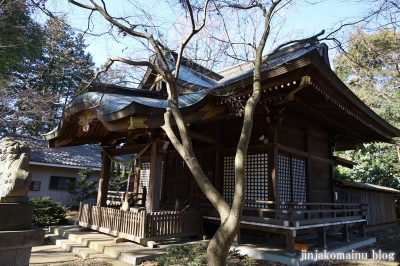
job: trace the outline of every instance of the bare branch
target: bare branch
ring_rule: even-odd
[[[175,67],[175,78],[177,78],[179,74],[179,70],[181,62],[183,51],[188,43],[192,38],[192,37],[200,31],[204,26],[206,21],[208,4],[210,0],[206,0],[204,5],[203,12],[203,19],[201,24],[197,30],[196,27],[194,19],[193,14],[193,13],[190,2],[189,0],[186,0],[186,4],[187,4],[191,20],[191,31],[185,39],[181,44],[181,45],[178,52],[178,58]]]
[[[96,10],[97,10],[95,6],[91,6],[83,4],[74,0],[67,0],[71,3],[79,7],[86,9],[95,11]]]

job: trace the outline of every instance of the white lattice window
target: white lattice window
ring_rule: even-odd
[[[246,156],[245,167],[246,181],[245,200],[268,200],[268,158],[267,154],[250,154]],[[234,184],[235,180],[234,165],[234,156],[228,156],[224,158],[224,179],[223,194],[224,198],[233,198],[234,194]],[[245,203],[245,207],[260,207],[264,208],[268,207],[264,204],[250,203]]]

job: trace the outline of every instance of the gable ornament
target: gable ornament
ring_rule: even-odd
[[[203,112],[204,112],[204,116],[203,116],[202,120],[206,120],[216,116],[220,114],[224,113],[225,109],[225,107],[220,106],[216,106],[210,103],[209,103],[203,107],[198,111]]]
[[[148,127],[145,123],[147,120],[147,118],[130,117],[129,125],[128,130],[131,130],[139,128],[148,128]]]
[[[78,124],[82,126],[82,130],[85,132],[88,132],[90,127],[90,123],[92,122],[93,118],[93,112],[89,110],[86,110],[82,115],[78,116]]]

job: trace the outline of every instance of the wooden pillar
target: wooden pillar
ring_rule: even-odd
[[[305,171],[306,177],[306,201],[308,202],[312,202],[313,200],[311,193],[312,181],[311,183],[312,178],[311,173],[311,161],[309,156],[307,156],[306,161],[306,167]],[[305,132],[305,150],[309,155],[310,151],[310,135],[308,129],[306,129]],[[312,214],[310,214],[311,219],[312,218]],[[311,210],[311,206],[306,208],[310,208]]]
[[[342,228],[342,240],[346,242],[350,242],[349,237],[348,227],[349,227],[347,223],[343,225]]]
[[[324,226],[322,226],[319,231],[319,246],[325,249],[327,248],[326,233],[326,227]]]
[[[286,255],[293,256],[297,255],[296,254],[295,249],[295,244],[296,230],[286,230]]]
[[[102,158],[102,164],[100,177],[98,190],[97,203],[96,205],[99,207],[106,207],[109,182],[110,171],[110,167],[111,161],[104,151],[101,152]]]
[[[362,222],[361,224],[360,222],[360,235],[364,237],[366,237],[366,229],[365,231],[366,222]]]
[[[155,212],[159,211],[160,197],[161,191],[162,165],[162,161],[163,157],[161,153],[158,152],[158,144],[154,143],[151,148],[150,171],[148,194],[146,202],[146,212]]]
[[[216,145],[215,150],[215,159],[214,166],[215,170],[214,185],[218,192],[222,195],[223,195],[223,168],[222,170],[223,164],[223,159],[221,153],[221,149],[223,149],[223,146],[221,145]]]
[[[268,143],[269,141],[268,148],[268,200],[271,201],[277,201],[278,199],[277,195],[278,191],[277,184],[278,180],[278,175],[277,171],[278,165],[278,155],[277,142],[276,125],[269,123],[268,126]],[[279,206],[268,206],[268,208],[276,208]]]

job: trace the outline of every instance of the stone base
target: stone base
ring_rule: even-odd
[[[43,229],[36,227],[32,226],[30,230],[10,231],[0,231],[0,259],[1,265],[14,266],[25,266],[29,265],[29,263],[31,252],[31,248],[34,246],[39,246],[43,245],[45,232]]]
[[[0,199],[0,203],[28,203],[29,201],[29,197],[25,196],[8,196],[4,197],[1,197]]]
[[[0,203],[0,218],[1,216],[0,225],[0,231],[26,230],[29,230],[31,227],[34,208],[34,205],[29,203]]]

